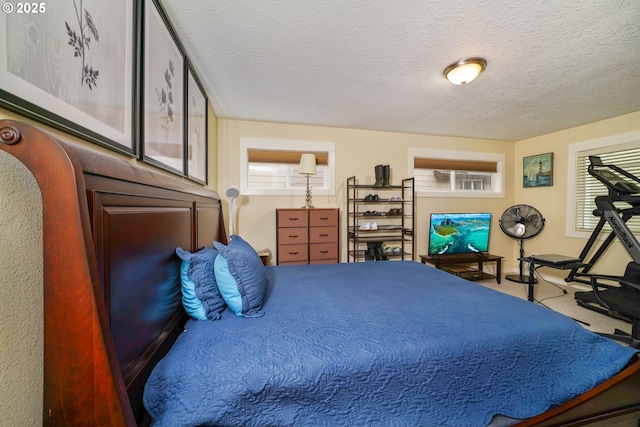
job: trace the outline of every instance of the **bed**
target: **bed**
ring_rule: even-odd
[[[306,266],[274,266],[265,268],[266,288],[258,317],[240,317],[226,308],[217,321],[190,320],[182,305],[179,247],[194,253],[215,242],[231,247],[235,239],[225,235],[220,198],[213,191],[92,149],[62,141],[31,125],[4,119],[0,123],[0,149],[22,162],[35,178],[42,194],[45,315],[43,425],[144,425],[464,425],[511,424],[520,420],[519,425],[558,425],[599,420],[640,411],[640,363],[634,351],[584,330],[572,320],[536,305],[497,293],[414,261]],[[208,396],[215,404],[205,403],[201,397]]]

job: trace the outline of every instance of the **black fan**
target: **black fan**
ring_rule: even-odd
[[[523,283],[529,283],[529,277],[524,275],[523,268],[524,258],[523,240],[536,236],[544,228],[545,220],[537,209],[528,205],[514,205],[506,210],[502,215],[499,221],[502,231],[509,236],[519,240],[520,252],[519,275],[506,275],[505,278],[512,281]]]

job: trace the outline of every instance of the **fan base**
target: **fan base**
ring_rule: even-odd
[[[517,274],[518,275],[505,275],[505,279],[515,282],[528,284],[529,282],[529,276],[525,275],[521,275]],[[533,283],[535,284],[537,283],[537,279],[534,278]]]

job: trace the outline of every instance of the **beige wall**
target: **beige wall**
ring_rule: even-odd
[[[41,424],[43,379],[43,291],[42,286],[43,268],[42,245],[42,204],[36,181],[23,164],[4,152],[0,153],[0,257],[0,426],[33,426]]]
[[[493,253],[512,256],[512,241],[499,231],[496,218],[512,203],[514,196],[513,179],[513,143],[478,139],[435,136],[311,126],[232,120],[219,120],[219,167],[218,172],[219,192],[224,196],[224,189],[240,183],[239,166],[239,150],[240,138],[247,137],[335,142],[336,156],[336,196],[313,196],[315,207],[337,207],[341,209],[341,261],[346,262],[345,212],[346,206],[346,178],[356,176],[360,184],[374,183],[374,166],[380,164],[390,164],[393,184],[399,184],[401,179],[408,177],[408,149],[412,147],[499,153],[504,153],[506,158],[506,186],[505,197],[496,199],[462,198],[420,198],[417,203],[416,232],[417,254],[425,254],[427,249],[428,218],[431,212],[444,212],[485,211],[492,212],[495,226],[492,232],[490,246]],[[270,248],[272,253],[271,264],[275,262],[276,241],[275,226],[275,209],[304,206],[304,196],[241,196],[236,203],[234,226],[234,231],[242,235],[257,249]]]
[[[506,208],[514,204],[529,204],[539,209],[546,220],[545,229],[537,236],[524,242],[526,254],[557,253],[578,256],[587,240],[565,236],[566,212],[567,194],[567,165],[569,144],[628,132],[640,129],[640,111],[618,117],[514,143],[496,141],[335,128],[219,119],[218,172],[219,191],[227,210],[224,188],[239,184],[239,140],[243,137],[321,141],[334,141],[336,148],[336,196],[313,196],[316,207],[339,207],[342,212],[341,260],[346,262],[346,246],[344,232],[346,221],[344,213],[346,206],[345,182],[348,177],[355,175],[361,183],[373,183],[373,167],[378,164],[390,164],[395,182],[408,175],[407,148],[413,147],[505,153],[507,182],[503,199],[434,198],[418,198],[416,225],[417,254],[425,253],[427,246],[427,220],[430,212],[457,211],[490,211],[493,215],[493,226],[490,244],[490,252],[505,256],[505,271],[516,271],[518,267],[518,242],[508,237],[500,230],[497,220]],[[241,196],[236,202],[234,221],[236,232],[242,235],[258,249],[269,248],[272,252],[271,264],[275,263],[275,208],[301,207],[305,200],[300,196]],[[522,188],[522,157],[554,152],[554,182],[552,187]],[[621,246],[616,242],[593,270],[619,274],[630,258]],[[567,272],[547,271],[561,282]]]
[[[528,254],[557,253],[578,256],[586,243],[586,239],[566,237],[566,201],[574,196],[567,193],[567,169],[568,149],[570,144],[640,130],[640,111],[621,116],[517,142],[515,146],[515,172],[514,176],[515,196],[514,203],[528,204],[538,208],[546,219],[545,229],[537,236],[525,241],[525,249]],[[552,187],[522,188],[522,157],[539,154],[554,152],[554,174]],[[610,247],[603,258],[594,267],[594,272],[601,272],[609,274],[622,274],[626,265],[631,259],[617,239],[615,243]],[[560,281],[567,275],[563,272],[546,269],[543,274],[557,277]]]

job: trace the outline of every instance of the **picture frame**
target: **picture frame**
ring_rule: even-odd
[[[134,0],[114,0],[107,2],[100,0],[71,0],[54,5],[42,3],[29,14],[6,13],[0,14],[0,32],[7,37],[0,38],[0,106],[40,122],[131,156],[137,153],[134,131],[136,80],[137,7]]]
[[[208,107],[207,109],[208,101],[204,91],[197,77],[189,65],[187,68],[187,90],[186,103],[187,125],[187,141],[185,154],[187,177],[192,180],[206,185],[208,181]]]
[[[185,176],[185,116],[184,112],[185,70],[185,57],[174,33],[161,9],[155,1],[146,0],[144,6],[144,18],[142,82],[143,91],[142,100],[142,160],[171,172]]]
[[[542,154],[529,156],[523,158],[523,187],[526,188],[552,186],[553,184],[553,153],[546,153]]]

